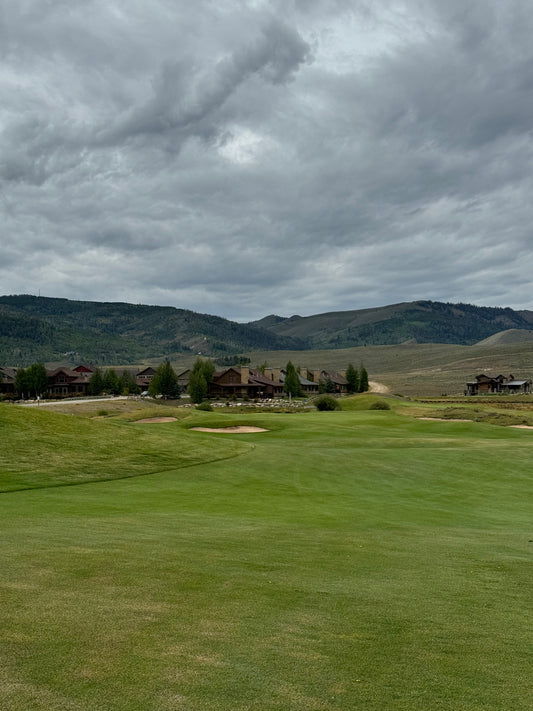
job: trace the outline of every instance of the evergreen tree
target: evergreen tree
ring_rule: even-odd
[[[297,371],[291,361],[289,360],[286,366],[285,371],[284,390],[288,395],[293,396],[297,396],[301,395],[301,387],[300,382]]]
[[[130,371],[124,370],[121,375],[119,379],[120,390],[121,394],[125,395],[132,394],[138,394],[140,391],[140,389],[136,382],[135,378]]]
[[[200,356],[196,361],[193,367],[193,373],[201,373],[208,384],[211,381],[215,371],[215,367],[212,361],[208,359],[203,360]]]
[[[328,377],[325,383],[325,392],[330,394],[336,392],[336,390],[334,382]]]
[[[105,372],[103,379],[103,391],[109,394],[116,395],[120,394],[120,384],[119,379],[114,369],[110,369]]]
[[[362,363],[359,370],[359,392],[365,392],[369,390],[369,386],[368,375],[367,370]]]
[[[212,361],[208,359],[197,358],[192,370],[191,376],[190,376],[188,389],[192,402],[196,403],[200,403],[207,398],[208,392],[208,384],[212,379],[215,372],[215,367]]]
[[[25,369],[22,368],[17,370],[14,381],[14,386],[15,390],[20,397],[25,398],[28,393],[28,383]]]
[[[88,387],[88,394],[95,396],[100,395],[103,391],[104,387],[103,378],[101,371],[97,368],[90,377]]]
[[[347,368],[346,373],[346,379],[348,382],[347,389],[349,394],[353,394],[359,392],[359,377],[357,369],[350,363]]]
[[[149,394],[153,397],[160,394],[165,398],[178,399],[180,396],[180,388],[178,382],[177,376],[169,361],[165,361],[164,363],[161,363],[153,377],[149,387]]]

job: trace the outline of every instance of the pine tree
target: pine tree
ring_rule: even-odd
[[[285,372],[284,391],[289,395],[293,396],[297,396],[301,395],[301,389],[299,377],[297,372],[294,366],[290,360],[286,366]]]
[[[367,370],[362,363],[359,370],[359,392],[365,392],[369,390],[369,386],[368,375]]]
[[[166,361],[160,365],[150,383],[149,390],[149,394],[153,397],[160,394],[165,399],[169,398],[174,399],[178,399],[180,396],[180,388],[178,382],[177,376],[169,361]]]
[[[105,372],[103,379],[103,389],[106,393],[114,395],[118,395],[120,392],[120,384],[119,379],[114,369],[110,369]]]
[[[103,377],[101,371],[97,368],[93,373],[89,381],[88,387],[88,391],[90,395],[96,396],[101,394],[103,390]]]
[[[351,363],[347,366],[346,375],[346,379],[348,382],[347,389],[349,394],[353,394],[359,392],[359,376],[357,371]]]
[[[121,394],[125,395],[132,394],[138,394],[140,391],[140,389],[136,382],[135,378],[130,371],[124,370],[121,375],[119,379],[120,390]]]

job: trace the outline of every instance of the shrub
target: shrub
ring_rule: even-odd
[[[330,395],[323,395],[315,400],[314,404],[317,409],[321,411],[331,411],[340,409],[340,406],[336,398]]]
[[[213,408],[211,404],[207,401],[203,401],[197,405],[195,409],[203,411],[207,411],[209,412],[213,411]]]
[[[372,410],[389,410],[391,409],[389,403],[383,400],[378,400],[376,401],[370,405],[369,409]]]

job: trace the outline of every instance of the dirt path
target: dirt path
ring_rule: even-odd
[[[390,394],[390,389],[385,385],[381,383],[374,381],[369,381],[369,391],[373,393],[386,394]]]

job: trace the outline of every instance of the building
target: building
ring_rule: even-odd
[[[75,369],[59,368],[52,371],[47,371],[48,380],[47,395],[58,396],[84,396],[88,394],[89,381],[93,371],[86,366],[79,366]]]
[[[259,370],[253,369],[246,366],[234,366],[215,372],[212,379],[208,384],[208,396],[216,398],[242,398],[259,399],[276,397],[283,395],[283,385],[278,378],[270,377]]]
[[[502,393],[509,394],[526,394],[531,392],[532,380],[518,380],[511,374],[507,377],[501,374],[494,376],[488,376],[484,374],[476,375],[476,380],[467,382],[465,394],[470,396],[474,395]]]

